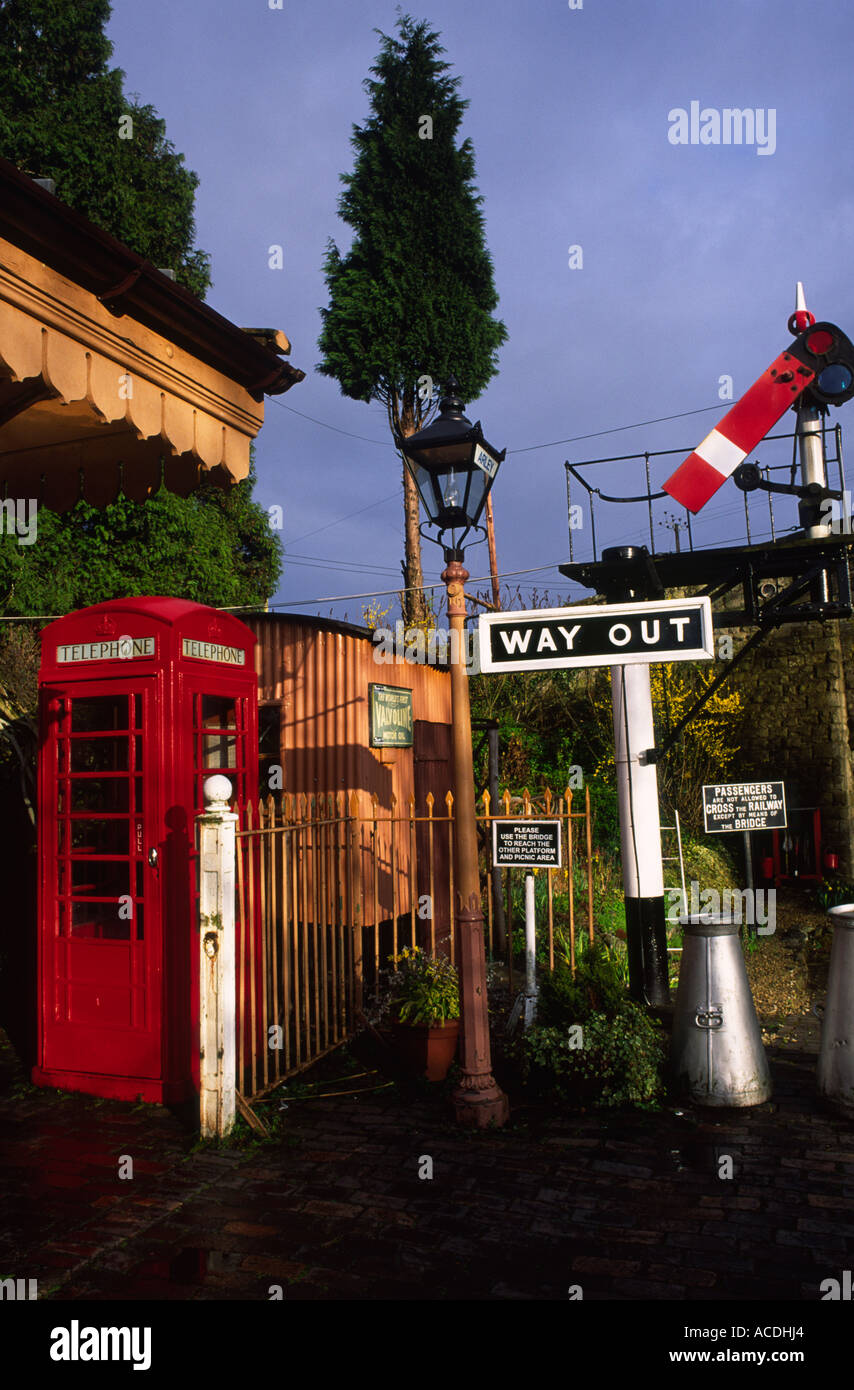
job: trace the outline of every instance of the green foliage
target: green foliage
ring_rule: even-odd
[[[456,375],[464,400],[475,400],[497,369],[497,349],[507,336],[505,326],[490,316],[497,303],[491,259],[484,243],[484,222],[474,184],[475,164],[471,140],[457,144],[457,135],[467,103],[456,94],[461,79],[448,77],[438,33],[404,15],[398,21],[399,38],[379,33],[382,48],[365,86],[372,112],[362,127],[353,126],[354,170],[340,177],[345,189],[339,201],[339,216],[356,233],[346,255],[330,240],[324,265],[330,308],[321,311],[323,326],[319,344],[324,359],[317,370],[337,380],[344,395],[361,401],[382,400],[389,408],[391,423],[399,428],[405,418],[416,430],[450,374]],[[417,389],[420,376],[428,375],[437,387],[430,399],[420,402]],[[432,118],[432,138],[420,138],[423,115]]]
[[[682,829],[683,859],[686,889],[689,894],[691,881],[699,883],[701,893],[709,888],[721,893],[741,889],[743,882],[743,871],[735,865],[733,856],[724,843],[726,837],[706,836],[702,838]],[[681,887],[678,859],[669,857],[679,854],[675,832],[670,831],[667,835],[664,851],[668,858],[663,866],[664,888]]]
[[[412,1025],[435,1025],[460,1017],[458,976],[455,968],[445,957],[431,956],[416,947],[405,947],[399,955],[389,957],[389,961],[400,967],[391,980],[392,996],[391,1009],[398,1021]]]
[[[570,672],[557,670],[509,675],[473,675],[469,682],[472,715],[476,718],[494,719],[498,722],[502,752],[502,784],[512,789],[550,787],[559,796],[567,786],[571,766],[581,767],[588,776],[602,756],[603,748],[602,736],[591,714],[591,692],[597,688],[595,671]],[[479,770],[485,772],[485,762]]]
[[[0,535],[0,612],[55,615],[125,595],[169,594],[213,606],[261,605],[274,592],[281,568],[281,549],[263,507],[251,499],[255,479],[254,468],[248,478],[227,492],[208,484],[184,499],[163,489],[141,504],[120,496],[101,511],[82,501],[63,516],[40,507],[37,514],[39,538],[34,546],[20,546],[11,534]]]
[[[594,1013],[616,1014],[627,1001],[624,973],[620,965],[597,939],[591,945],[584,937],[578,941],[578,954],[574,978],[567,959],[556,959],[554,971],[546,973],[541,980],[537,1013],[538,1023],[549,1026],[568,1026],[582,1022]]]
[[[602,781],[590,781],[589,787],[596,848],[602,855],[619,856],[621,848],[618,797],[616,787]]]
[[[153,108],[123,94],[123,71],[107,67],[113,48],[103,31],[112,10],[107,0],[0,0],[0,152],[30,176],[55,178],[57,196],[159,268],[174,269],[177,281],[202,298],[210,285],[209,257],[194,247],[194,200],[198,179],[165,136],[165,124]],[[131,129],[121,118],[132,119],[131,138],[119,138]]]
[[[536,1024],[523,1037],[519,1051],[523,1079],[531,1092],[552,1100],[603,1107],[630,1104],[649,1108],[658,1103],[664,1094],[663,1074],[665,1047],[661,1026],[648,1018],[640,1006],[626,1001],[617,1014],[589,1013],[582,1026],[583,1046],[572,1046],[567,1027]]]
[[[551,787],[557,795],[564,790],[570,766],[580,767],[595,799],[597,844],[604,853],[619,854],[619,842],[614,761],[613,716],[609,673],[604,667],[578,670],[473,676],[470,681],[472,716],[498,721],[502,748],[502,783],[512,789]],[[739,693],[724,688],[713,696],[704,711],[688,724],[678,744],[657,767],[664,823],[672,823],[672,807],[678,806],[684,827],[702,835],[702,783],[720,781],[737,756],[739,732],[744,713]],[[678,668],[653,668],[652,695],[659,742],[709,684],[710,676],[699,663],[684,663]]]
[[[606,949],[598,939],[592,945],[584,938],[579,939],[576,972],[573,978],[568,959],[556,959],[554,972],[543,974],[540,981],[536,1024],[525,1033],[514,1049],[524,1083],[533,1093],[549,1099],[585,1105],[608,1106],[624,1104],[653,1105],[663,1094],[664,1045],[661,1027],[627,996],[627,966],[622,952]],[[581,1038],[569,1031],[580,1026]]]

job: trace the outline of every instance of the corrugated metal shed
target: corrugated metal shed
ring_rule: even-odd
[[[357,792],[361,816],[370,821],[374,795],[379,813],[388,817],[395,799],[395,815],[408,818],[412,795],[418,817],[427,816],[426,793],[435,796],[434,815],[447,823],[446,794],[452,787],[450,674],[446,669],[399,660],[377,662],[377,649],[367,629],[340,622],[312,617],[264,613],[241,618],[256,635],[255,661],[259,684],[259,723],[262,733],[262,756],[267,766],[277,762],[282,766],[283,791],[306,795]],[[414,742],[411,748],[371,748],[369,687],[372,683],[412,690]],[[375,912],[379,919],[389,915],[393,877],[397,881],[396,906],[401,913],[409,909],[409,834],[399,825],[392,853],[388,820],[379,826],[374,851],[382,869]],[[440,881],[449,862],[450,834],[433,835],[436,876]],[[419,860],[427,829],[418,826]],[[366,883],[374,868],[365,861]],[[391,876],[392,861],[398,870]]]
[[[422,743],[434,738],[435,731],[421,731],[418,724],[451,726],[450,674],[444,669],[406,662],[376,662],[376,648],[367,629],[329,620],[269,613],[243,618],[258,639],[255,654],[260,707],[278,706],[281,711],[281,752],[285,791],[312,794],[346,790],[378,796],[380,806],[388,808],[394,793],[399,806],[406,806],[415,791],[414,764]],[[370,748],[369,684],[376,683],[412,690],[415,749]],[[450,752],[442,796],[451,784]]]

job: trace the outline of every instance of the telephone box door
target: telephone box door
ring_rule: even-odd
[[[71,691],[43,690],[49,715],[40,794],[55,805],[55,815],[42,820],[52,841],[46,848],[42,911],[49,925],[43,936],[44,1069],[158,1079],[162,1069],[160,994],[162,959],[159,866],[148,861],[156,842],[146,818],[156,813],[158,772],[155,743],[155,677],[140,678],[96,684],[78,683]]]

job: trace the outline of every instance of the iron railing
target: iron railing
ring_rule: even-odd
[[[386,808],[373,796],[367,809],[357,794],[272,797],[246,809],[237,836],[236,916],[238,1089],[244,1099],[258,1098],[338,1046],[359,1028],[367,998],[379,1002],[393,962],[404,946],[417,946],[457,961],[459,951],[452,926],[454,797],[449,792],[440,808],[429,794],[419,816],[413,796],[401,807],[392,796]],[[562,821],[564,870],[546,869],[548,966],[554,969],[556,941],[569,944],[569,957],[574,970],[578,918],[592,941],[594,928],[590,788],[583,795],[583,809],[574,810],[571,789],[556,799],[551,792],[513,797],[506,791],[493,810],[488,792],[478,802],[486,943],[489,956],[496,958],[495,901],[488,851],[493,818],[549,816]],[[508,939],[512,943],[512,876],[524,871],[504,870]],[[561,909],[556,909],[558,874]],[[508,951],[511,989],[513,963]]]

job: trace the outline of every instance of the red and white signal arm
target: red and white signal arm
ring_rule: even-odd
[[[839,405],[854,396],[854,345],[836,325],[827,321],[809,325],[775,360],[663,485],[663,490],[691,512],[697,513],[711,498],[790,407],[805,399],[821,408],[831,404]],[[793,315],[788,327],[800,326],[799,315]]]

